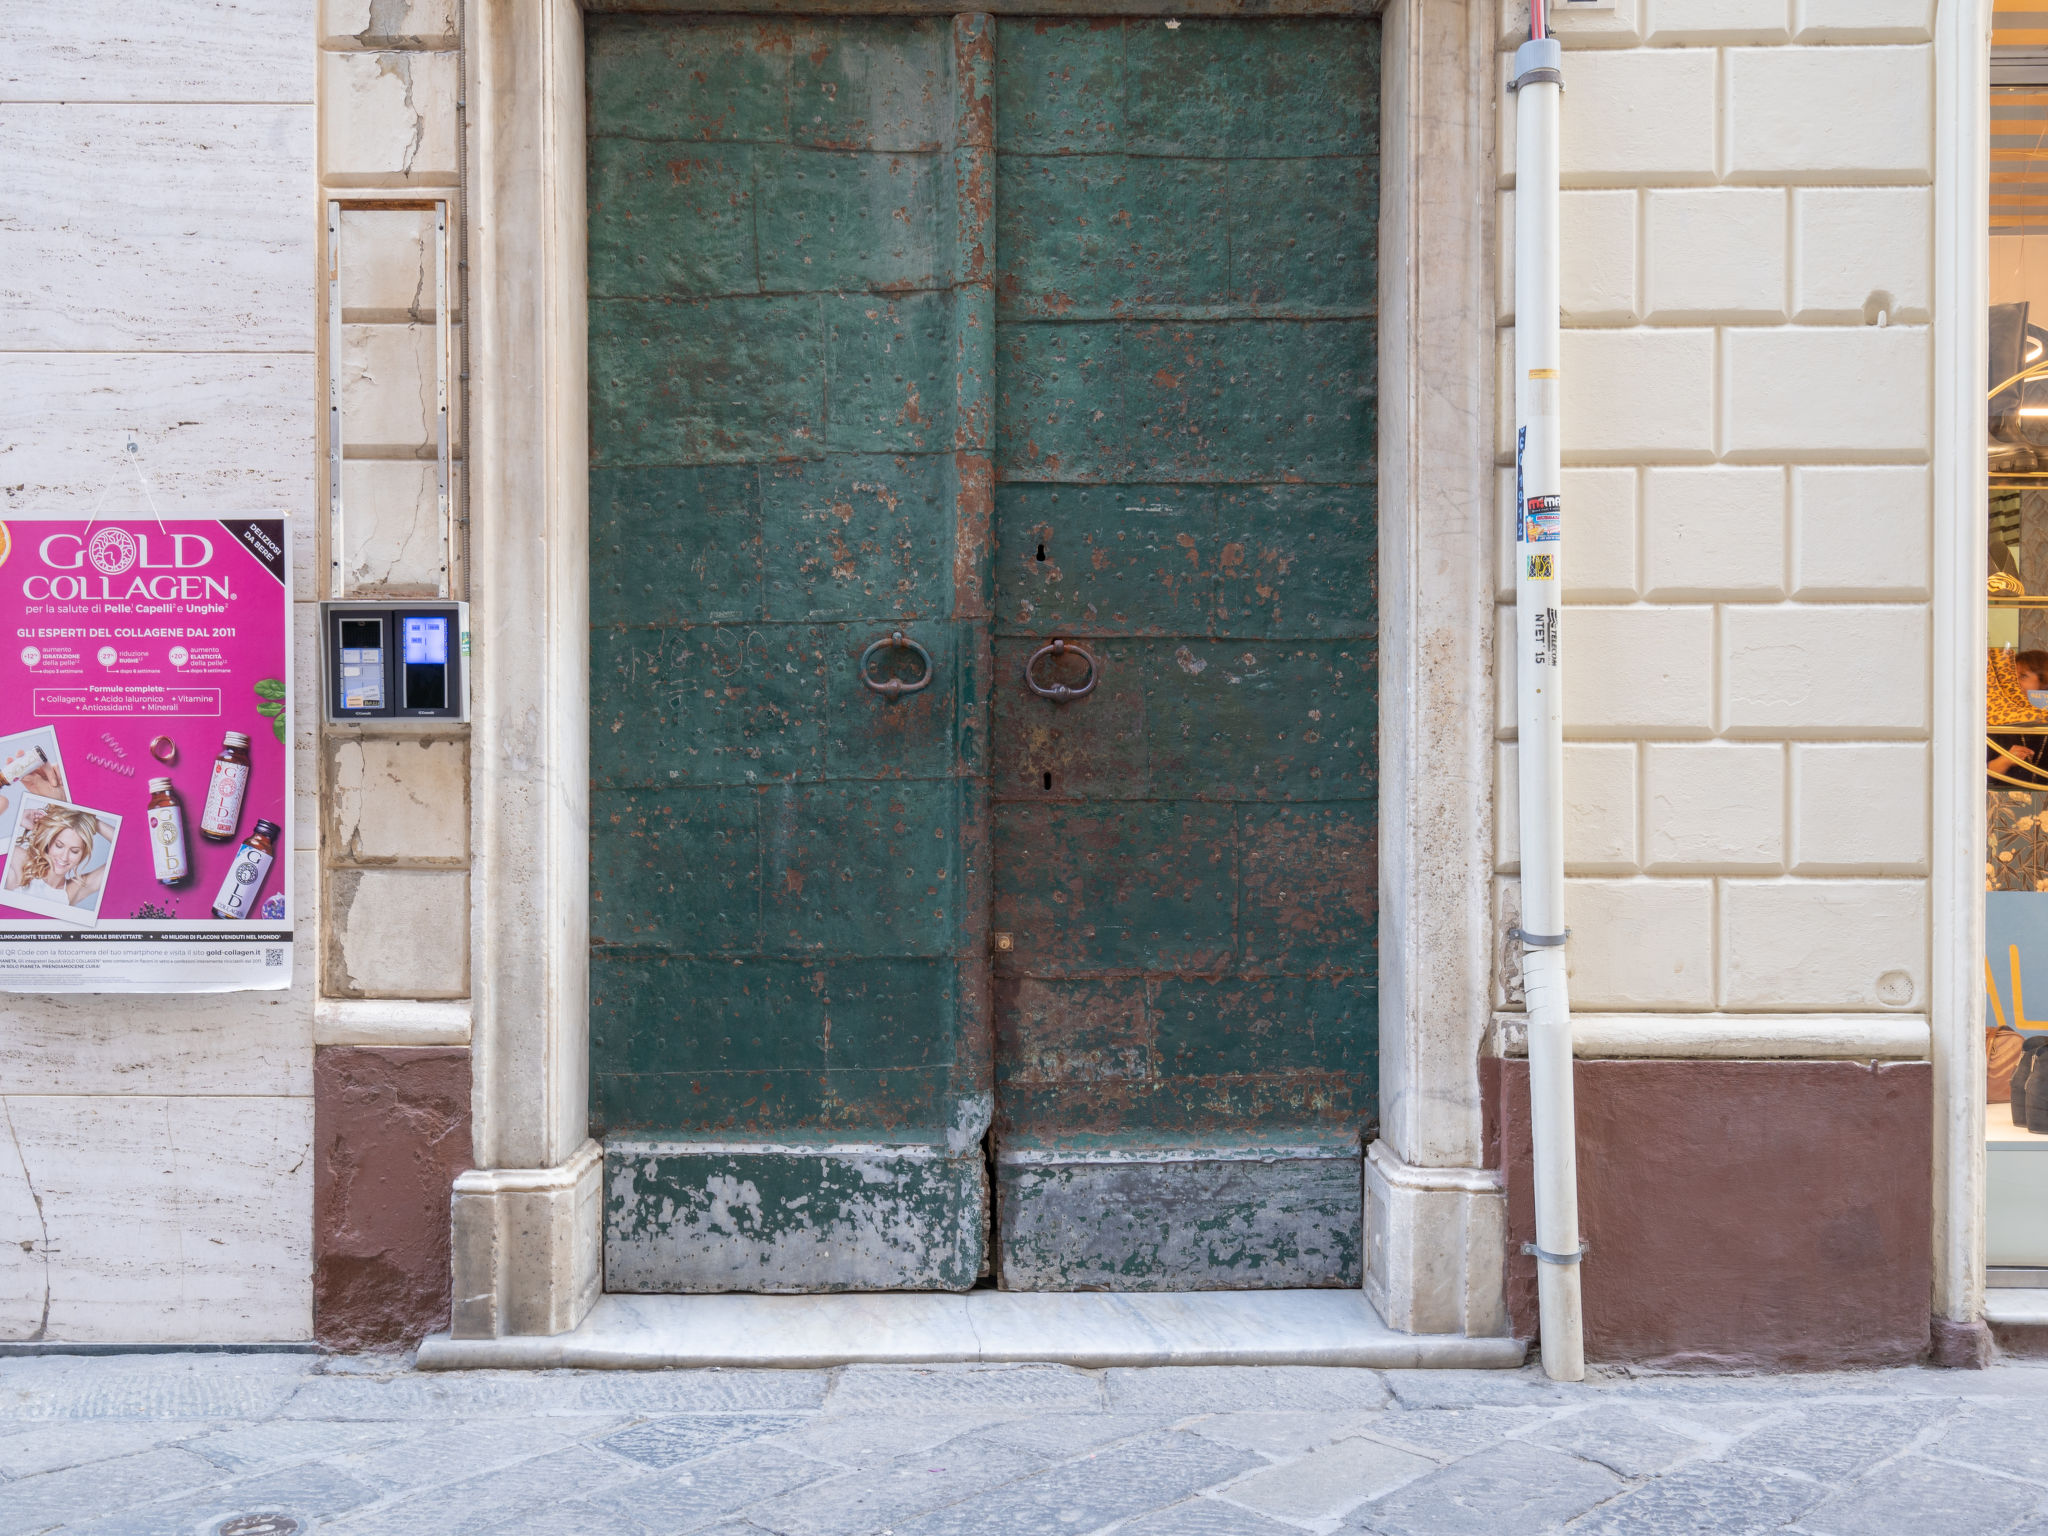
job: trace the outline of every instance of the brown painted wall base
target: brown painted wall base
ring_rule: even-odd
[[[450,1204],[452,1180],[472,1163],[470,1052],[462,1047],[378,1048],[337,1046],[319,1049],[315,1061],[315,1255],[314,1322],[316,1340],[334,1349],[360,1349],[405,1345],[448,1325],[450,1305]]]
[[[1588,1359],[1699,1369],[1791,1369],[1904,1363],[1925,1358],[1930,1348],[1932,1074],[1927,1063],[1586,1061],[1575,1066],[1582,1232],[1590,1250],[1583,1271]],[[1509,1310],[1517,1337],[1537,1332],[1535,1261],[1520,1250],[1534,1235],[1527,1062],[1508,1059],[1501,1064],[1499,1122],[1509,1204]]]

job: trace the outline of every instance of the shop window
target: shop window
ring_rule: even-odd
[[[1987,818],[1985,956],[1987,1044],[1987,1255],[1992,1283],[2040,1285],[2048,1271],[2048,19],[2035,0],[1998,0],[1994,23],[1991,101],[1987,556],[1986,761]]]

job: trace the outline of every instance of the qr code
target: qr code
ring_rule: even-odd
[[[268,948],[265,952],[265,967],[276,967],[281,968],[284,962],[284,951],[280,948]]]

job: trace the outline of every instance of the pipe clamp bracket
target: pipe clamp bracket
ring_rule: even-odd
[[[1561,92],[1566,88],[1561,70],[1547,66],[1540,66],[1526,71],[1515,77],[1508,85],[1509,91],[1517,91],[1525,85],[1545,83],[1553,83],[1559,86]]]
[[[1539,1262],[1562,1266],[1580,1265],[1588,1252],[1588,1245],[1582,1242],[1577,1251],[1567,1254],[1556,1254],[1543,1249],[1537,1243],[1529,1242],[1522,1245],[1522,1253],[1537,1258]]]
[[[1547,935],[1528,933],[1517,926],[1510,929],[1510,937],[1531,948],[1551,948],[1564,946],[1569,936],[1569,928],[1563,934]]]

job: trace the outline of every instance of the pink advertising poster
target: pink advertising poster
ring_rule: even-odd
[[[16,516],[0,524],[0,853],[0,992],[181,992],[287,988],[291,982],[291,618],[286,525],[275,513],[225,518],[122,514],[89,518]]]

